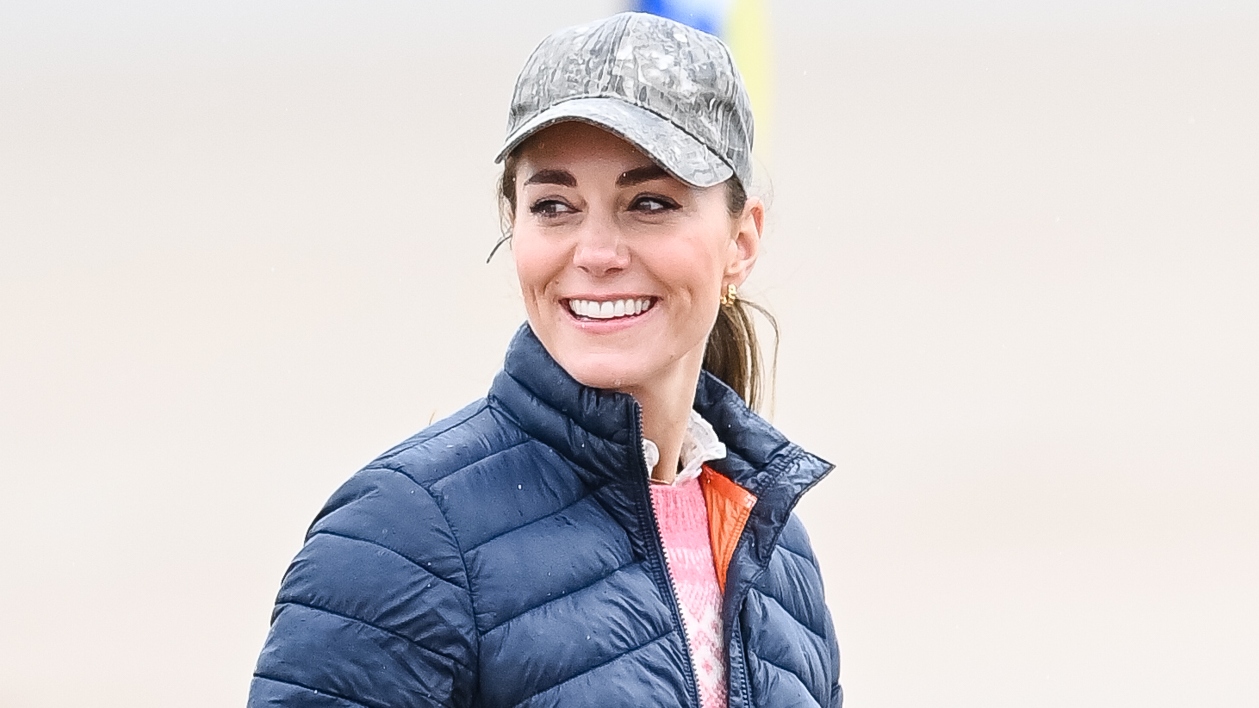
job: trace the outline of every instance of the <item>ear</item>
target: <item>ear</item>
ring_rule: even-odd
[[[757,197],[749,197],[741,214],[737,217],[732,225],[733,232],[730,246],[730,254],[725,271],[725,283],[741,286],[749,275],[758,257],[761,238],[763,232],[765,208],[761,199]]]

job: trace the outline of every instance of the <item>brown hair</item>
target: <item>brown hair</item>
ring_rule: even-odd
[[[764,307],[739,296],[731,304],[720,306],[715,324],[709,336],[704,354],[703,367],[725,383],[742,397],[751,409],[760,410],[767,396],[771,396],[777,357],[779,331],[776,319]],[[742,214],[748,200],[745,188],[735,176],[725,181],[728,213],[736,219]],[[766,321],[773,333],[773,343],[771,365],[767,372],[753,318],[753,312],[759,313]]]
[[[779,332],[776,320],[765,308],[740,296],[730,304],[720,306],[716,321],[707,341],[702,366],[736,392],[753,410],[759,410],[771,393],[776,364]],[[498,194],[503,235],[490,253],[491,258],[500,246],[510,241],[512,224],[516,210],[516,187],[517,157],[513,154],[504,159],[504,168],[498,184]],[[736,219],[742,214],[748,200],[745,188],[735,176],[725,182],[728,213]],[[752,313],[760,313],[773,332],[772,364],[766,369]]]

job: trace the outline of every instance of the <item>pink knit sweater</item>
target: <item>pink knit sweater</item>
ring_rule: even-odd
[[[670,576],[679,602],[703,708],[727,708],[726,662],[721,614],[722,598],[717,578],[709,532],[705,501],[699,478],[691,477],[671,485],[651,484],[652,500],[665,551]]]

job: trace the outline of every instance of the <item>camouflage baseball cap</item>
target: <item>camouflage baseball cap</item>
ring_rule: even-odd
[[[506,142],[495,160],[499,163],[529,136],[549,126],[566,121],[581,121],[601,127],[636,146],[672,175],[693,186],[709,187],[736,175],[745,187],[751,186],[753,121],[748,95],[727,47],[716,37],[668,19],[644,13],[621,13],[597,22],[559,30],[543,40],[528,59],[517,80],[510,109]]]

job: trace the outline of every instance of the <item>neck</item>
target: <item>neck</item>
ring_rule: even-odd
[[[660,458],[654,470],[649,470],[652,480],[664,483],[672,483],[677,475],[681,448],[689,420],[702,363],[702,349],[699,357],[688,357],[678,362],[671,371],[647,384],[624,390],[634,397],[641,407],[643,435],[658,446]]]

